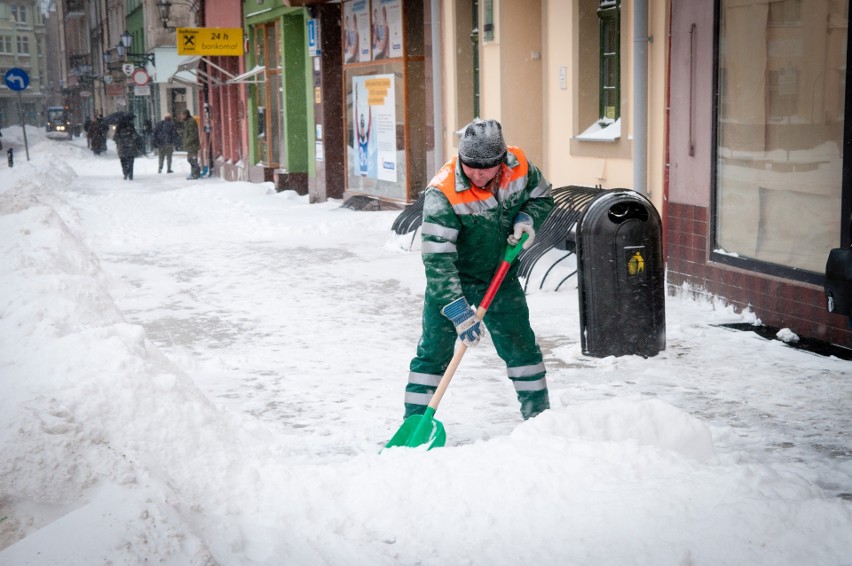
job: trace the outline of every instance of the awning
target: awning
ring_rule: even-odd
[[[193,56],[178,65],[176,73],[171,77],[169,82],[176,78],[177,73],[183,72],[191,74],[205,81],[215,85],[222,85],[222,80],[217,77],[212,76],[200,68],[199,65],[203,60],[209,66],[214,68],[227,77],[229,82],[235,78],[232,74],[203,56]]]
[[[180,85],[192,88],[197,88],[201,86],[201,85],[194,81],[187,80],[187,79],[180,76],[179,77],[177,73],[168,78],[167,84],[172,85]]]
[[[245,73],[241,74],[226,81],[227,84],[241,84],[245,83],[256,84],[265,82],[265,66],[257,65],[251,70]],[[262,75],[259,78],[258,75]]]

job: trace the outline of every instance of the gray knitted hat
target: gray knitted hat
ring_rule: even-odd
[[[466,126],[459,147],[458,153],[460,161],[465,165],[477,169],[487,169],[501,164],[506,156],[507,148],[502,135],[502,129],[500,123],[495,120],[483,120],[477,119]]]

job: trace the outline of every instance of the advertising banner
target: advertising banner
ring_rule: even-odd
[[[374,60],[399,57],[403,55],[402,0],[372,0],[372,24],[371,28],[372,42],[372,56]]]
[[[343,7],[344,17],[344,64],[371,61],[370,17],[368,0],[356,0],[352,2],[344,3]]]
[[[353,164],[355,175],[397,183],[396,119],[395,112],[396,108],[394,74],[353,77],[353,114],[357,158]]]

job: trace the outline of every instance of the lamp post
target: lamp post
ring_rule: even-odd
[[[102,54],[103,67],[102,65],[103,77],[98,79],[102,82],[102,88],[103,94],[99,106],[99,110],[102,114],[105,111],[108,99],[107,85],[112,83],[112,74],[107,74],[109,70],[109,65],[111,62],[111,53],[105,50]]]
[[[157,0],[156,6],[158,11],[159,17],[160,20],[164,29],[170,30],[174,30],[175,28],[168,25],[170,17],[170,12],[172,4],[171,0]]]
[[[150,65],[155,65],[155,55],[152,53],[135,53],[128,51],[132,47],[133,37],[129,32],[126,31],[121,34],[119,43],[116,45],[116,49],[119,55],[122,59],[126,58],[146,60]]]

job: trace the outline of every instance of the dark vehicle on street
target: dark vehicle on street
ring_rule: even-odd
[[[72,127],[70,119],[66,110],[63,106],[49,106],[47,110],[46,136],[50,139],[65,140],[70,140],[72,136]]]

